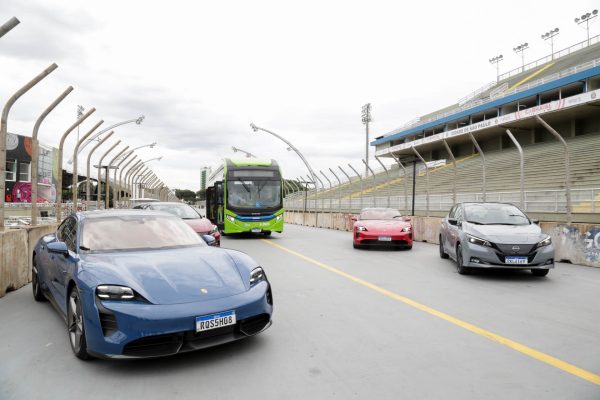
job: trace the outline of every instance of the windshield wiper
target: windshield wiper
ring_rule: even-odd
[[[250,193],[250,189],[249,188],[244,182],[245,181],[240,181],[240,182],[247,192]]]

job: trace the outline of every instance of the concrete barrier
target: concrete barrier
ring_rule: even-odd
[[[15,290],[28,284],[31,280],[31,262],[33,249],[39,238],[56,230],[57,224],[52,224],[34,227],[27,227],[20,229],[12,229],[0,232],[0,298],[4,296],[7,291]]]
[[[557,222],[541,222],[540,226],[543,232],[551,236],[555,249],[555,257],[557,261],[564,261],[576,264],[594,267],[600,267],[600,224],[574,224],[568,225]],[[317,218],[314,212],[308,214],[304,220],[302,212],[286,211],[285,218],[286,223],[310,226],[315,226],[315,218],[319,221],[319,227],[330,228],[333,218],[333,229],[351,231],[353,224],[352,217],[357,214],[339,213],[319,213]],[[414,240],[435,244],[439,244],[439,231],[442,218],[436,217],[413,216],[412,219],[414,236]]]

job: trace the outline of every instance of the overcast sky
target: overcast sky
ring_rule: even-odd
[[[350,163],[358,168],[365,153],[365,134],[361,119],[361,106],[369,101],[372,105],[371,139],[389,132],[409,120],[451,104],[497,77],[495,68],[487,60],[502,53],[501,73],[520,66],[522,60],[511,49],[527,41],[526,63],[549,54],[551,48],[539,36],[559,26],[554,48],[558,50],[586,39],[586,30],[574,23],[574,18],[599,6],[598,1],[505,1],[500,3],[464,1],[284,1],[84,1],[0,0],[0,25],[15,15],[22,23],[0,39],[0,103],[4,103],[18,89],[54,61],[60,67],[17,102],[10,113],[8,131],[30,136],[36,118],[69,84],[76,88],[46,120],[40,130],[40,142],[56,147],[63,132],[75,121],[77,104],[98,109],[82,126],[82,133],[103,118],[104,126],[143,115],[147,118],[141,126],[132,124],[121,127],[101,149],[107,150],[117,139],[132,147],[157,141],[155,149],[143,148],[136,153],[144,160],[163,155],[163,160],[149,165],[169,187],[198,190],[201,166],[215,166],[222,157],[236,157],[230,146],[239,147],[261,157],[278,159],[287,178],[308,174],[298,156],[287,151],[284,143],[265,133],[253,133],[249,126],[251,122],[280,134],[298,147],[316,171]],[[599,17],[590,25],[590,35],[600,34]],[[76,135],[71,135],[64,148],[72,153]],[[99,149],[93,160],[103,154]]]

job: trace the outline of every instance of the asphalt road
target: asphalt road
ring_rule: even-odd
[[[534,399],[600,399],[600,269],[560,263],[546,278],[535,278],[527,272],[487,272],[466,276],[457,275],[452,261],[439,259],[436,246],[417,242],[411,251],[353,250],[349,233],[288,225],[285,232],[266,241],[259,237],[223,237],[222,246],[246,251],[264,267],[274,287],[274,326],[257,337],[211,349],[161,359],[116,361],[96,360],[84,363],[71,355],[64,323],[49,304],[34,303],[29,286],[0,298],[0,399],[282,399]]]

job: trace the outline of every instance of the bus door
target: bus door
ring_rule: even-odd
[[[224,187],[223,182],[215,182],[215,195],[216,199],[215,203],[216,207],[216,224],[220,229],[224,229]]]
[[[210,187],[206,188],[206,217],[214,224],[216,224],[216,210],[215,206],[216,202],[215,188],[213,187]]]

